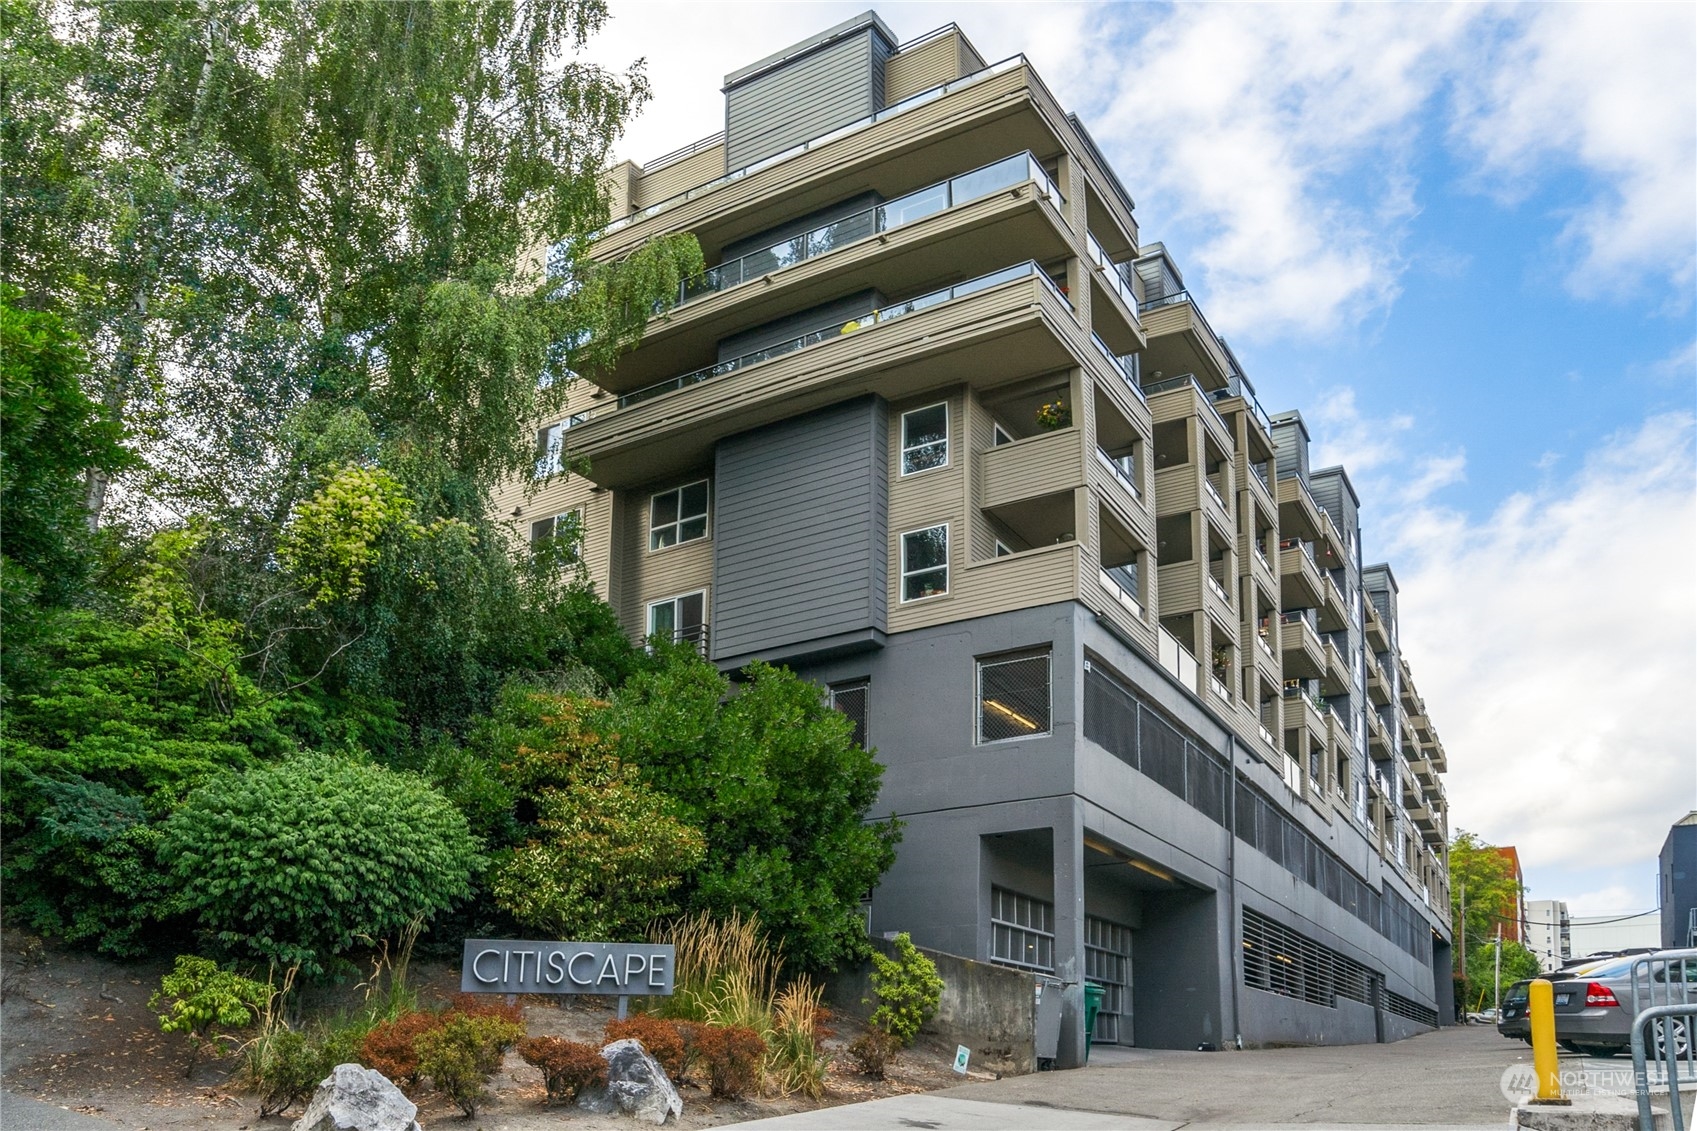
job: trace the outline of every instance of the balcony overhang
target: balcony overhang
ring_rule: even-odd
[[[717,293],[696,298],[652,319],[638,347],[620,358],[612,371],[596,378],[599,387],[613,394],[625,393],[716,361],[717,343],[727,336],[804,311],[849,294],[873,289],[887,296],[918,294],[959,279],[976,277],[1006,265],[1012,248],[1041,263],[1068,254],[1071,244],[1065,225],[1052,201],[1038,193],[1032,181],[802,261]]]
[[[1164,305],[1146,308],[1139,313],[1147,342],[1141,362],[1145,381],[1151,383],[1184,373],[1193,373],[1205,389],[1225,388],[1232,372],[1232,366],[1220,344],[1192,301],[1187,297]]]
[[[604,487],[629,487],[709,462],[719,440],[760,426],[869,393],[895,400],[966,383],[984,389],[1077,364],[1065,337],[1078,329],[1063,299],[1041,278],[1029,276],[800,350],[598,416],[568,432],[569,447],[590,460],[588,479]]]

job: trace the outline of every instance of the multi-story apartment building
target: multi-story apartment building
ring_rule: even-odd
[[[1570,934],[1570,916],[1565,902],[1554,900],[1535,900],[1526,902],[1526,946],[1538,959],[1544,971],[1555,971],[1573,955]]]
[[[1268,416],[1228,345],[1211,328],[1163,247],[1141,241],[1130,195],[1086,133],[1022,56],[988,64],[954,25],[901,44],[870,11],[725,77],[726,131],[653,162],[610,170],[613,216],[593,254],[616,258],[662,232],[692,232],[712,265],[613,370],[575,388],[565,418],[538,423],[544,473],[561,444],[588,457],[590,470],[497,500],[535,538],[576,511],[587,570],[633,634],[691,638],[726,671],[763,657],[816,680],[887,767],[877,812],[905,822],[897,863],[868,898],[872,932],[908,931],[923,946],[1053,976],[1066,986],[1061,1064],[1082,1056],[1082,982],[1108,990],[1095,1039],[1154,1047],[1390,1039],[1452,1017],[1442,752],[1397,645],[1396,585],[1388,566],[1361,564],[1356,495],[1342,468],[1311,470],[1301,416]]]

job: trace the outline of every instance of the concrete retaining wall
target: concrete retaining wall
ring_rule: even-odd
[[[937,966],[944,985],[936,1017],[922,1029],[922,1035],[946,1046],[964,1045],[971,1049],[971,1068],[1010,1076],[1035,1071],[1035,983],[1033,977],[1018,971],[919,947]],[[871,962],[867,961],[841,970],[826,982],[826,998],[832,1009],[864,1019],[872,1013]],[[893,942],[874,938],[871,944],[892,959],[896,953]]]

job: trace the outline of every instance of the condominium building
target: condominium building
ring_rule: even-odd
[[[987,63],[953,24],[903,44],[871,11],[725,76],[726,131],[608,178],[614,213],[593,254],[615,259],[661,233],[692,232],[710,263],[614,369],[576,387],[561,418],[538,422],[541,485],[516,483],[496,502],[532,538],[580,528],[586,569],[632,635],[690,639],[727,672],[764,658],[815,680],[887,768],[874,816],[898,815],[905,826],[896,864],[869,897],[870,930],[1060,981],[1065,1005],[1060,1064],[1082,1058],[1084,981],[1107,989],[1094,1039],[1153,1047],[1394,1039],[1452,1017],[1443,752],[1397,643],[1397,582],[1388,566],[1362,564],[1357,494],[1343,468],[1310,469],[1303,417],[1266,412],[1228,344],[1212,329],[1167,250],[1141,238],[1128,188],[1023,56]],[[562,446],[589,458],[586,476],[551,474]]]
[[[1526,902],[1526,928],[1525,945],[1538,959],[1544,971],[1555,971],[1573,955],[1569,912],[1565,902],[1554,900],[1535,900]]]

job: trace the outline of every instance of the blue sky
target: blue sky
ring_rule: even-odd
[[[1270,411],[1300,408],[1315,437],[1317,464],[1343,462],[1362,496],[1366,553],[1390,560],[1402,586],[1402,641],[1449,756],[1452,825],[1519,848],[1533,898],[1565,898],[1576,915],[1653,908],[1655,855],[1670,823],[1697,806],[1697,485],[1693,414],[1697,376],[1697,10],[1688,5],[1237,5],[914,3],[876,6],[901,39],[956,21],[988,60],[1024,51],[1063,104],[1081,115],[1136,200],[1143,239],[1165,241],[1216,329],[1230,340]],[[655,96],[618,148],[638,163],[722,128],[722,75],[866,8],[866,3],[690,4],[612,2],[613,18],[587,54],[619,70],[643,56]]]

